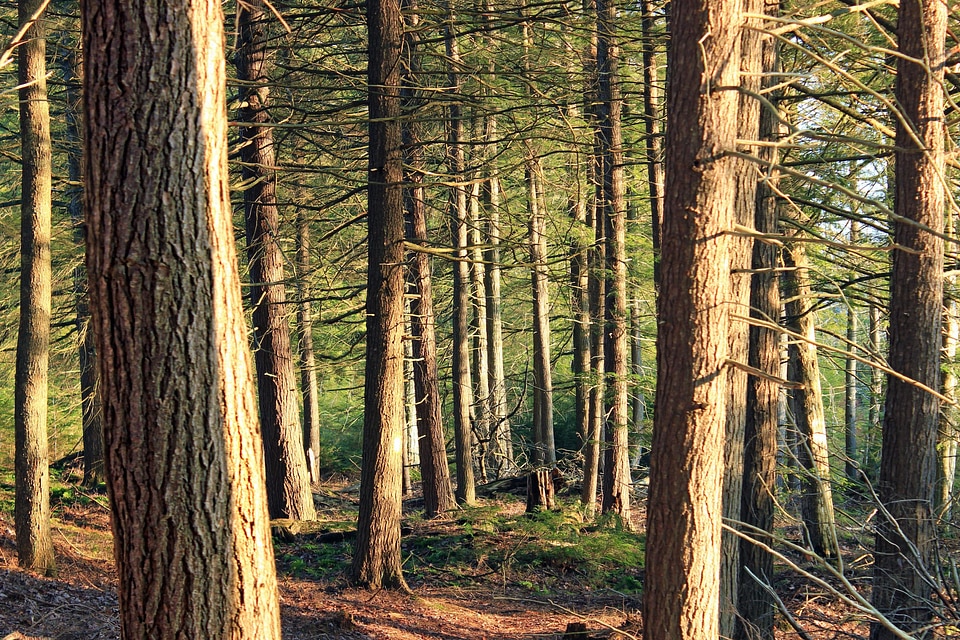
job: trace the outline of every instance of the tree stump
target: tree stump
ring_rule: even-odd
[[[547,468],[542,468],[530,472],[527,477],[527,497],[526,512],[530,513],[545,510],[551,510],[555,508],[555,490],[551,470]]]

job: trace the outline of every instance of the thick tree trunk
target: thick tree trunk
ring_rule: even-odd
[[[357,539],[352,566],[352,577],[355,582],[372,589],[391,587],[407,589],[403,576],[400,544],[402,439],[404,428],[403,344],[405,279],[404,274],[404,221],[401,110],[401,48],[403,29],[400,0],[371,0],[367,5],[368,44],[369,170],[368,179],[368,246],[367,333],[360,508]]]
[[[425,513],[428,519],[456,508],[445,446],[437,366],[437,354],[430,256],[424,252],[412,252],[408,275],[412,288],[410,303],[410,315],[418,421],[418,440]],[[424,245],[427,241],[426,209],[423,188],[425,155],[421,140],[421,126],[415,116],[404,120],[403,131],[406,174],[403,180],[407,186],[404,198],[406,214],[406,237],[415,244]],[[421,101],[415,92],[416,76],[419,72],[418,31],[419,18],[416,0],[406,0],[405,13],[408,26],[405,32],[406,54],[403,86],[401,93],[405,113],[413,114]]]
[[[87,258],[93,323],[102,372],[106,461],[119,584],[121,638],[206,638],[280,640],[279,611],[253,375],[239,281],[228,181],[223,17],[219,1],[110,0],[83,4],[85,78]]]
[[[46,46],[43,19],[39,18],[26,32],[24,41],[18,48],[18,69],[22,166],[20,310],[15,379],[15,526],[19,564],[25,568],[51,574],[56,571],[50,525],[47,413],[51,302],[51,208],[52,158],[49,109],[47,97],[45,52]],[[18,5],[19,24],[25,27],[44,3],[39,0],[19,0]]]
[[[662,241],[662,280],[659,300],[658,375],[648,508],[644,632],[646,640],[689,640],[718,637],[721,527],[723,442],[726,415],[730,261],[729,234],[733,224],[735,162],[723,152],[734,149],[737,130],[738,93],[729,89],[738,83],[742,16],[740,0],[709,0],[702,3],[680,3],[673,6],[671,16],[670,84],[668,90],[664,223]]]
[[[939,390],[944,246],[939,234],[944,226],[944,76],[947,5],[937,0],[901,1],[898,14],[899,51],[895,95],[900,111],[896,121],[896,178],[894,244],[907,250],[894,251],[891,281],[889,365],[891,369],[932,390]],[[936,533],[932,511],[937,470],[936,453],[939,401],[931,392],[891,376],[888,381],[884,415],[879,495],[888,515],[877,522],[872,604],[903,630],[911,633],[925,627],[934,616],[925,569],[936,571],[933,567]],[[877,624],[871,632],[874,640],[893,638],[893,632]]]
[[[445,46],[449,65],[448,78],[452,99],[449,109],[447,160],[451,176],[458,182],[452,189],[450,205],[451,224],[455,260],[453,278],[453,395],[457,485],[455,495],[458,503],[470,505],[475,503],[474,455],[471,422],[471,410],[473,399],[470,365],[469,315],[470,307],[470,272],[468,249],[469,234],[466,190],[462,183],[465,171],[464,126],[460,101],[462,97],[461,61],[457,36],[454,30],[453,7],[448,3],[447,8],[451,17],[445,28]]]
[[[302,427],[299,422],[299,403],[286,304],[284,258],[280,243],[279,216],[276,193],[275,153],[268,109],[269,64],[267,60],[268,26],[273,17],[264,0],[249,0],[238,5],[238,33],[236,63],[242,105],[239,111],[241,171],[246,188],[243,192],[253,326],[254,353],[257,373],[258,403],[264,442],[268,498],[271,518],[315,519],[315,512],[304,451]]]
[[[780,332],[766,326],[750,326],[748,364],[770,377],[749,376],[747,382],[747,410],[744,434],[744,464],[740,520],[750,527],[748,534],[763,544],[772,545],[775,508],[774,493],[777,480],[777,448],[781,386],[775,381],[781,374]],[[773,556],[757,545],[741,539],[737,607],[741,621],[736,628],[735,637],[739,640],[773,640],[775,601],[766,586],[772,584],[774,576]],[[777,244],[760,240],[753,245],[750,316],[766,322],[776,321],[781,314],[777,270],[780,265],[779,248]],[[773,146],[763,146],[758,151],[758,157],[770,168],[757,188],[754,227],[759,234],[774,235],[778,233],[778,216],[776,186],[778,154]],[[774,73],[779,70],[776,40],[765,37],[762,44],[762,69],[770,74],[764,78],[764,88],[771,88],[779,81]],[[774,142],[779,140],[777,114],[762,108],[759,121],[759,140]],[[767,0],[766,15],[778,15],[778,0]]]
[[[816,554],[828,560],[835,559],[838,554],[827,442],[827,436],[817,353],[815,321],[812,309],[813,297],[808,279],[807,257],[802,243],[794,243],[782,254],[786,269],[782,279],[787,328],[803,338],[792,339],[789,346],[789,354],[798,387],[791,391],[796,428],[796,454],[800,465],[801,509],[807,543]]]
[[[105,481],[103,461],[102,407],[99,395],[100,387],[93,333],[89,326],[90,315],[86,271],[82,263],[74,269],[74,289],[80,372],[81,414],[83,437],[84,486],[95,488]],[[65,117],[66,121],[67,159],[69,186],[66,195],[68,199],[67,208],[73,228],[74,241],[81,247],[85,242],[85,226],[83,206],[82,171],[82,143],[80,109],[80,86],[82,70],[77,57],[78,46],[69,34],[64,33],[62,37],[65,44],[59,52],[61,74],[63,79],[66,102]]]
[[[310,253],[310,234],[309,223],[302,208],[297,211],[297,242],[296,247],[298,276],[297,283],[299,300],[297,313],[298,341],[301,398],[302,402],[302,428],[305,453],[311,483],[319,482],[321,473],[320,450],[321,445],[319,397],[320,392],[315,355],[313,332],[312,294],[309,280],[312,268]]]
[[[628,380],[627,311],[626,212],[623,145],[621,121],[622,100],[620,95],[619,48],[616,37],[617,8],[615,0],[596,0],[597,26],[598,129],[601,148],[598,202],[603,220],[605,273],[604,322],[605,423],[604,428],[604,462],[602,511],[616,513],[627,528],[631,527],[630,494],[631,485],[628,438]]]

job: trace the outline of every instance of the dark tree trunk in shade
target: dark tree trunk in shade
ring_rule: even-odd
[[[122,638],[206,638],[280,640],[279,610],[253,374],[239,280],[228,179],[223,16],[219,1],[108,0],[83,4],[84,98],[87,237],[87,257],[92,317],[102,372],[106,468],[110,495]]]
[[[15,526],[19,566],[51,575],[56,571],[50,527],[49,474],[47,427],[48,379],[51,311],[51,218],[52,160],[49,107],[47,98],[44,21],[42,17],[26,30],[24,42],[18,47],[17,58],[19,87],[21,156],[22,160],[20,309],[16,359],[14,411],[15,433]],[[38,0],[19,0],[18,5],[19,23],[25,27],[44,3]]]
[[[369,166],[368,183],[368,247],[367,332],[360,507],[357,541],[352,566],[352,577],[355,582],[372,589],[387,587],[407,589],[403,576],[400,544],[402,440],[404,428],[403,340],[404,326],[404,235],[403,166],[401,117],[401,50],[403,26],[400,0],[371,0],[367,5],[368,45]]]
[[[668,61],[672,82],[668,85],[664,220],[662,231],[661,286],[659,298],[658,373],[647,519],[646,576],[644,604],[644,637],[648,640],[689,640],[718,637],[720,576],[723,440],[726,418],[730,272],[729,233],[733,225],[735,161],[723,151],[735,149],[739,92],[732,90],[739,78],[742,3],[738,0],[709,0],[699,3],[677,3],[671,8],[671,45]]]
[[[772,544],[775,509],[774,494],[776,483],[780,394],[781,356],[779,331],[771,327],[755,325],[749,328],[748,365],[769,377],[750,375],[747,380],[747,408],[744,432],[743,479],[739,520],[749,527],[746,532],[750,537],[768,545]],[[739,640],[773,640],[775,605],[773,597],[765,585],[773,583],[773,556],[756,544],[741,538],[739,574],[736,609],[741,619],[736,628],[735,637]],[[750,316],[764,322],[774,322],[780,317],[780,301],[777,269],[780,265],[779,247],[771,242],[756,241],[753,247]],[[769,169],[757,188],[754,227],[759,234],[774,235],[778,233],[777,172],[773,168],[779,160],[775,147],[763,146],[758,149],[758,157]],[[759,120],[759,140],[774,142],[779,140],[777,114],[763,107]],[[777,44],[773,38],[767,37],[762,42],[762,70],[772,74],[779,70]],[[766,0],[765,15],[778,15],[778,0]],[[764,78],[764,88],[772,88],[777,81],[775,74]]]
[[[898,5],[899,49],[895,95],[900,111],[896,121],[896,179],[894,244],[907,250],[894,250],[890,288],[889,367],[932,390],[939,390],[944,246],[938,234],[943,230],[945,201],[944,174],[944,77],[947,4],[936,0],[905,0]],[[885,401],[879,496],[891,519],[881,517],[877,525],[872,604],[907,633],[920,632],[934,617],[930,585],[920,567],[934,572],[936,529],[932,511],[937,470],[936,447],[940,402],[931,392],[890,376]],[[890,630],[875,623],[871,636],[876,640],[896,637]]]
[[[83,437],[84,486],[95,488],[105,480],[103,460],[102,408],[99,395],[99,379],[93,335],[89,327],[90,312],[89,307],[86,270],[82,264],[74,269],[74,289],[80,372],[81,414]],[[85,241],[85,225],[83,208],[82,169],[82,143],[80,109],[80,86],[82,70],[77,53],[79,46],[68,32],[61,34],[63,45],[59,52],[60,66],[66,104],[64,112],[66,122],[67,162],[69,185],[66,194],[67,208],[74,231],[74,241],[81,247]]]
[[[745,425],[747,418],[747,372],[735,366],[727,370],[728,395],[724,448],[723,516],[728,522],[740,521],[744,465]],[[740,151],[756,157],[762,148],[749,142],[759,139],[760,102],[755,98],[761,88],[763,19],[749,16],[746,20],[741,35],[739,108],[737,130]],[[749,315],[751,295],[751,265],[754,240],[744,233],[730,237],[730,292],[731,318],[728,337],[728,359],[738,363],[748,363],[750,326],[743,318]],[[740,574],[740,538],[730,531],[722,533],[720,635],[729,638],[736,632],[738,585]],[[734,224],[747,229],[754,227],[757,206],[756,193],[761,175],[756,161],[742,157],[735,160],[736,169]],[[743,12],[757,16],[763,13],[764,0],[743,0]]]
[[[299,415],[299,402],[286,303],[284,258],[280,243],[279,215],[276,191],[275,152],[268,103],[269,62],[267,57],[268,27],[273,18],[264,0],[252,0],[238,5],[238,35],[236,61],[238,78],[241,82],[240,141],[241,174],[245,183],[244,198],[248,260],[251,281],[250,298],[253,311],[253,337],[261,426],[263,432],[268,496],[271,517],[313,520],[315,515]]]

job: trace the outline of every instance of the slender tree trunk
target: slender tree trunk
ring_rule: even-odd
[[[764,11],[764,0],[743,0],[743,11],[748,14],[741,34],[740,75],[739,84],[742,89],[739,99],[737,131],[741,151],[756,156],[760,148],[748,142],[759,139],[760,102],[755,97],[761,89],[762,63],[762,19],[758,18]],[[730,367],[727,372],[728,394],[724,447],[723,518],[729,522],[738,522],[741,516],[748,386],[747,373],[739,367]],[[748,363],[750,327],[742,318],[749,315],[751,296],[751,267],[754,239],[741,234],[730,238],[730,302],[732,316],[728,336],[728,359],[738,363]],[[740,538],[730,531],[722,533],[720,635],[731,638],[736,631],[740,568]],[[759,174],[756,162],[743,158],[735,160],[736,187],[734,224],[749,229],[755,224]]]
[[[547,246],[545,212],[541,208],[542,195],[539,191],[542,186],[539,158],[531,155],[527,160],[526,177],[528,191],[529,235],[533,302],[533,447],[532,460],[535,466],[556,466],[556,452],[554,440],[553,409],[553,392],[550,343],[550,328],[547,259]]]
[[[604,466],[602,512],[615,512],[628,528],[632,526],[630,520],[630,490],[631,486],[628,439],[627,312],[627,268],[625,244],[626,232],[626,215],[621,118],[622,100],[620,95],[619,48],[616,37],[616,0],[596,0],[597,32],[598,121],[601,149],[601,170],[598,203],[602,213],[605,239],[604,368],[606,381],[604,443]]]
[[[845,432],[845,475],[850,484],[859,482],[859,471],[857,465],[858,456],[857,399],[857,360],[848,356],[845,360],[845,395],[844,414]],[[852,352],[856,347],[856,343],[858,332],[858,320],[857,311],[850,300],[847,310],[847,321],[846,334],[847,342],[846,349]],[[849,235],[851,245],[855,245],[859,239],[859,224],[852,220]]]
[[[47,98],[44,19],[34,15],[44,7],[41,0],[19,0],[18,5],[19,24],[26,27],[32,18],[38,18],[25,33],[25,40],[18,48],[18,95],[20,103],[20,130],[22,162],[20,311],[15,380],[15,525],[19,565],[51,575],[56,572],[50,525],[47,413],[51,302],[51,197],[52,169],[49,106]]]
[[[668,88],[664,218],[662,242],[661,290],[659,299],[658,374],[648,507],[644,632],[646,640],[692,640],[718,637],[720,577],[723,441],[726,415],[729,308],[729,233],[733,224],[735,164],[723,151],[734,149],[737,131],[738,93],[728,88],[738,84],[742,6],[740,0],[708,0],[701,3],[678,3],[672,7],[669,62],[672,81]]]
[[[408,276],[411,283],[410,316],[418,422],[418,440],[425,514],[429,519],[456,508],[445,446],[437,368],[437,356],[430,256],[426,252],[413,251]],[[424,245],[427,241],[426,205],[423,187],[425,154],[421,138],[421,125],[416,117],[408,117],[403,122],[403,146],[407,170],[404,179],[405,185],[406,237],[415,244]],[[404,7],[408,27],[405,31],[405,75],[401,96],[405,113],[414,116],[421,101],[414,89],[420,69],[418,29],[419,21],[417,0],[406,0]]]
[[[898,14],[899,53],[895,94],[900,111],[896,121],[896,170],[894,244],[907,249],[894,251],[890,290],[889,367],[931,390],[939,390],[944,246],[939,234],[944,226],[944,77],[947,4],[934,0],[901,1]],[[879,495],[888,515],[877,522],[872,604],[906,632],[919,632],[936,616],[930,598],[931,586],[924,573],[933,570],[936,530],[932,512],[937,471],[936,448],[940,400],[928,391],[891,376],[888,381],[884,415]],[[893,638],[895,634],[877,623],[870,634],[874,640]]]
[[[309,280],[311,268],[309,223],[301,208],[297,214],[297,260],[298,276],[297,283],[299,300],[297,322],[301,396],[303,408],[303,440],[311,483],[320,481],[321,466],[320,457],[321,448],[319,396],[320,390],[315,356],[313,330],[312,296]]]
[[[867,427],[863,445],[862,462],[861,467],[871,473],[876,470],[873,464],[873,440],[880,433],[884,374],[875,366],[871,370],[870,387],[870,403]],[[881,358],[882,338],[882,327],[879,307],[873,304],[869,310],[869,330],[871,351],[875,358]]]
[[[939,466],[940,474],[937,501],[938,517],[949,521],[953,510],[954,492],[958,450],[958,418],[960,413],[955,406],[941,406],[938,448]],[[960,319],[957,301],[951,298],[947,300],[944,308],[943,355],[944,360],[942,390],[944,395],[951,398],[956,398],[958,387],[958,379],[955,370],[958,346],[960,342]],[[955,285],[955,276],[950,276],[950,285]]]
[[[775,381],[781,374],[780,332],[764,326],[750,326],[748,364],[769,377],[749,376],[747,382],[747,410],[744,434],[744,463],[740,520],[750,527],[749,535],[765,545],[773,544],[775,506],[774,495],[777,479],[777,453],[780,400],[780,385]],[[773,555],[752,542],[741,539],[737,610],[742,620],[737,626],[735,637],[739,640],[773,640],[775,601],[767,586],[773,584],[774,574]],[[781,264],[778,244],[760,240],[753,245],[750,316],[766,322],[777,322],[780,315],[780,301],[777,270]],[[776,192],[778,154],[774,146],[761,146],[756,153],[769,169],[757,188],[756,198],[755,229],[759,234],[774,235],[778,233],[778,213]],[[762,43],[762,68],[766,73],[763,88],[772,89],[779,80],[775,74],[779,69],[776,40],[767,36]],[[759,140],[773,142],[779,140],[777,114],[762,108],[759,121]],[[766,0],[765,15],[779,15],[779,0]]]
[[[90,316],[86,270],[81,263],[74,270],[74,290],[80,371],[81,415],[83,435],[84,486],[95,488],[105,481],[103,461],[102,408],[99,394],[99,379],[93,333],[88,327]],[[80,109],[80,96],[81,68],[77,54],[79,46],[67,32],[62,37],[66,43],[59,52],[61,73],[64,84],[66,102],[65,117],[66,121],[67,159],[69,186],[66,195],[68,200],[67,208],[74,231],[74,241],[81,247],[85,242],[85,226],[83,206],[82,171],[82,143]]]
[[[493,421],[490,392],[490,374],[488,336],[486,281],[485,275],[486,267],[483,261],[483,244],[480,202],[481,178],[477,169],[471,177],[472,186],[469,201],[469,242],[470,246],[473,313],[471,320],[473,363],[472,377],[475,387],[475,401],[474,406],[476,418],[474,429],[478,435],[479,445],[476,458],[480,471],[481,482],[488,482],[488,463],[496,464],[496,457],[491,455],[494,447]],[[478,130],[477,122],[474,118],[475,139],[482,139],[482,134]],[[480,161],[475,158],[475,163],[486,164],[486,160]]]
[[[119,585],[121,638],[204,638],[280,640],[279,610],[253,374],[239,279],[229,189],[223,19],[220,1],[108,0],[83,4],[84,98],[87,237],[87,255],[92,317],[102,372],[106,463]]]
[[[642,87],[644,120],[647,137],[645,145],[648,182],[650,194],[651,224],[654,267],[654,289],[659,292],[660,278],[660,258],[661,230],[663,219],[664,182],[662,120],[662,96],[657,49],[655,5],[654,0],[643,0],[643,14],[641,20],[641,30],[643,42],[642,58],[644,83]]]
[[[809,283],[806,253],[801,243],[794,243],[783,253],[786,270],[782,279],[788,328],[804,338],[791,340],[789,349],[798,387],[792,390],[793,411],[797,425],[797,454],[801,469],[801,510],[808,544],[817,555],[827,559],[836,559],[838,552],[835,531],[835,520],[827,445],[827,437],[818,361],[817,357],[815,321],[812,309],[813,299]]]
[[[470,412],[473,402],[472,384],[470,372],[469,312],[470,308],[470,272],[468,249],[469,234],[466,190],[462,183],[465,171],[464,128],[460,101],[462,97],[461,62],[457,37],[453,26],[455,22],[452,5],[448,3],[447,8],[450,18],[445,27],[445,44],[449,67],[448,79],[452,97],[449,107],[447,158],[452,180],[459,182],[452,188],[450,210],[455,258],[453,280],[453,370],[454,426],[457,474],[456,498],[458,503],[470,505],[476,501],[475,492],[473,441]]]
[[[401,49],[403,30],[400,0],[370,0],[367,5],[368,49],[369,164],[368,185],[368,248],[367,333],[360,508],[357,539],[352,568],[352,577],[355,582],[375,590],[384,587],[407,589],[403,576],[400,544],[402,440],[404,429],[403,345],[405,280],[404,275],[404,233],[403,168],[401,114]]]
[[[296,378],[286,308],[284,257],[279,242],[279,214],[276,195],[276,160],[268,104],[269,63],[267,59],[268,26],[273,17],[263,0],[248,0],[237,5],[238,43],[236,61],[238,78],[241,82],[240,141],[241,174],[247,187],[243,192],[249,269],[251,278],[250,297],[253,310],[253,336],[261,427],[263,431],[268,495],[271,517],[310,520],[316,518],[304,452],[302,427],[299,423],[299,404],[296,391]]]

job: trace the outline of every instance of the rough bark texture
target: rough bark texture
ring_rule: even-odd
[[[826,427],[816,342],[816,324],[812,309],[814,300],[809,281],[806,253],[802,243],[793,243],[783,254],[785,270],[782,280],[787,327],[802,338],[790,339],[789,356],[798,387],[790,391],[796,425],[796,453],[799,463],[801,494],[801,513],[806,541],[816,554],[827,559],[835,559],[838,553],[835,531],[835,516],[831,486]]]
[[[604,466],[602,500],[602,512],[616,512],[626,527],[630,526],[630,494],[631,484],[628,439],[628,367],[627,314],[626,207],[623,165],[624,161],[621,119],[622,104],[619,73],[619,47],[616,36],[617,8],[615,0],[596,0],[597,38],[598,119],[601,169],[599,179],[598,205],[602,213],[604,232],[605,287],[604,308],[604,363],[605,383]]]
[[[678,3],[671,8],[672,45],[668,59],[671,81],[668,88],[664,224],[662,242],[662,279],[659,299],[658,376],[651,466],[644,608],[644,637],[650,640],[718,638],[723,440],[726,413],[730,259],[729,242],[734,201],[734,162],[722,153],[734,148],[737,129],[738,93],[729,89],[738,81],[741,10],[740,0],[710,0],[702,3]]]
[[[113,0],[83,5],[85,76],[87,259],[94,326],[102,372],[107,477],[110,492],[122,638],[183,638],[280,639],[279,610],[252,371],[242,305],[228,187],[223,18],[219,1]]]
[[[51,574],[55,572],[50,523],[47,417],[51,300],[51,190],[52,177],[49,105],[47,98],[45,52],[47,47],[41,18],[25,33],[25,42],[18,47],[18,69],[22,165],[20,310],[15,379],[15,527],[19,562],[22,567]],[[18,11],[20,24],[25,25],[44,4],[38,0],[19,0]]]
[[[780,333],[768,327],[750,326],[748,365],[767,374],[770,378],[749,375],[747,382],[747,410],[744,434],[744,457],[740,520],[750,527],[748,534],[766,544],[772,544],[774,521],[778,429],[780,385],[773,380],[781,375]],[[773,556],[752,542],[740,540],[740,558],[737,605],[740,620],[734,635],[740,640],[773,640],[775,603],[765,584],[772,584],[774,576]],[[781,313],[777,271],[780,265],[778,244],[758,241],[753,246],[750,316],[766,322],[776,321]],[[767,165],[765,179],[757,187],[754,225],[758,233],[772,235],[778,232],[777,198],[775,192],[778,155],[774,147],[761,147],[757,154]],[[760,140],[777,141],[777,115],[768,109],[761,109],[759,125]],[[769,72],[778,71],[776,40],[766,37],[762,44],[762,69]],[[767,0],[766,15],[777,15],[778,0]],[[763,82],[768,89],[778,80],[771,76]]]
[[[367,4],[368,46],[369,164],[368,185],[368,251],[367,328],[362,466],[358,534],[352,567],[353,581],[372,589],[395,587],[405,589],[400,551],[401,484],[404,419],[403,351],[404,313],[404,237],[403,180],[400,81],[403,24],[399,0],[372,0]]]
[[[280,243],[276,189],[275,154],[268,104],[269,63],[267,56],[268,23],[273,17],[263,0],[250,0],[238,4],[236,69],[241,83],[239,120],[251,126],[240,126],[241,174],[246,187],[243,193],[253,326],[253,337],[261,427],[263,432],[268,498],[271,517],[313,520],[315,515],[299,417],[299,404],[286,303],[284,258]]]
[[[321,468],[320,453],[321,453],[319,396],[320,392],[315,354],[313,332],[313,317],[309,279],[311,270],[310,245],[310,227],[303,209],[299,209],[297,215],[297,242],[296,246],[298,278],[297,282],[299,302],[297,314],[298,346],[302,408],[302,429],[304,450],[311,482],[320,481]]]
[[[894,225],[894,242],[907,251],[894,251],[891,281],[889,365],[893,370],[934,390],[939,389],[942,303],[943,240],[917,225],[939,232],[944,228],[944,102],[943,87],[947,4],[936,0],[903,0],[898,8],[899,50],[895,96],[901,112],[896,122],[895,210],[900,219]],[[931,393],[890,376],[886,396],[879,489],[880,498],[891,519],[881,518],[877,527],[872,604],[908,633],[925,626],[933,616],[930,598],[931,587],[921,566],[931,570],[936,532],[932,514],[937,467],[935,452],[940,402]],[[891,631],[876,624],[871,637],[878,639],[894,638]]]
[[[430,518],[456,508],[445,445],[437,367],[437,353],[430,255],[424,252],[413,252],[407,276],[411,284],[410,317],[418,423],[418,440],[425,515]],[[414,115],[422,99],[414,90],[420,70],[417,1],[407,0],[404,7],[408,27],[405,31],[405,63],[401,94],[404,112],[411,116],[403,120],[403,140],[406,189],[404,195],[407,238],[415,244],[425,244],[428,239],[424,185],[425,153],[422,144],[422,126]]]
[[[728,398],[724,447],[723,516],[729,522],[739,521],[741,514],[748,384],[746,371],[732,366],[727,372]],[[762,20],[754,16],[746,19],[741,35],[740,73],[739,84],[743,91],[740,95],[736,137],[741,141],[740,151],[756,156],[760,148],[747,142],[759,139],[760,102],[754,97],[760,91],[762,64]],[[722,534],[720,635],[731,638],[736,629],[738,589],[740,573],[740,538],[729,531]],[[731,313],[742,318],[749,315],[751,292],[750,270],[754,240],[744,235],[734,235],[730,240],[730,297]],[[758,181],[761,176],[754,161],[744,158],[737,158],[734,224],[750,229],[755,223]],[[747,322],[731,317],[728,337],[729,345],[728,357],[739,364],[748,362],[750,328]],[[743,0],[743,12],[755,16],[762,15],[765,0]]]

